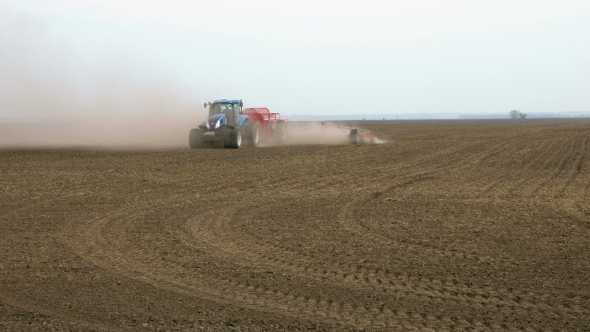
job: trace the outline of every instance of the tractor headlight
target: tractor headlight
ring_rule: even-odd
[[[207,129],[211,129],[210,126],[210,122],[209,121],[205,121],[205,124]]]
[[[216,122],[214,128],[214,129],[218,129],[220,127],[221,123],[221,118],[219,118]]]

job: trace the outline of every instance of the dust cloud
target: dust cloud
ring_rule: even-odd
[[[188,147],[188,131],[187,122],[177,122],[124,121],[95,122],[87,120],[59,123],[0,124],[0,148],[34,148],[38,147],[49,148],[104,148],[121,149],[184,148]]]
[[[199,124],[205,117],[202,106],[184,101],[181,97],[163,87],[142,87],[129,80],[117,89],[103,88],[84,93],[69,87],[58,79],[46,79],[41,82],[37,80],[30,83],[16,81],[18,90],[14,89],[7,96],[4,89],[0,96],[2,107],[16,110],[16,116],[0,119],[0,147],[95,147],[124,149],[131,148],[179,148],[188,146],[188,133],[191,128]]]
[[[342,129],[334,126],[323,124],[319,122],[291,122],[284,141],[282,142],[268,142],[269,145],[275,144],[278,145],[343,145],[349,143],[349,130]]]
[[[115,91],[106,90],[93,91],[88,97],[73,89],[61,89],[52,91],[51,99],[42,94],[52,87],[63,83],[58,80],[47,82],[48,86],[38,85],[22,85],[20,93],[11,95],[7,98],[0,96],[4,101],[9,100],[12,110],[17,110],[17,116],[5,119],[0,124],[0,147],[88,147],[124,149],[133,148],[173,148],[188,147],[188,131],[199,124],[205,117],[202,106],[184,101],[180,97],[161,88],[141,88],[130,83],[124,89]]]
[[[61,41],[53,39],[41,20],[19,13],[3,11],[0,15],[0,97],[0,148],[37,147],[93,147],[122,149],[133,148],[175,148],[188,147],[188,131],[204,120],[205,114],[201,101],[196,100],[195,91],[188,91],[164,73],[154,73],[147,62],[124,55],[106,56],[98,61],[83,57],[74,49],[70,48]]]
[[[188,146],[188,135],[190,128],[195,127],[200,122],[196,114],[190,114],[191,110],[197,113],[190,107],[177,107],[173,104],[165,104],[166,111],[161,114],[155,114],[138,109],[134,114],[112,114],[108,112],[103,112],[84,115],[64,116],[49,119],[41,118],[27,117],[25,122],[21,119],[11,120],[6,123],[0,123],[0,147],[94,147],[127,149],[128,148],[179,148]],[[55,106],[47,104],[46,109],[50,112],[55,112]],[[188,111],[182,113],[183,109]]]
[[[360,129],[356,125],[332,123],[312,121],[295,121],[289,123],[286,137],[282,140],[278,140],[272,137],[261,140],[260,146],[300,145],[346,145],[350,144],[350,133],[352,128]],[[361,139],[362,144],[373,143],[378,144],[386,142],[376,137],[373,140]]]
[[[188,132],[205,120],[206,113],[195,91],[188,91],[164,73],[155,73],[149,64],[138,57],[112,55],[98,62],[81,56],[76,50],[57,40],[52,39],[50,31],[45,28],[43,21],[20,13],[8,13],[0,7],[0,107],[0,148],[71,148],[144,149],[188,148]],[[316,122],[292,122],[284,140],[262,139],[261,146],[285,145],[334,145],[349,144],[350,129],[340,128]]]

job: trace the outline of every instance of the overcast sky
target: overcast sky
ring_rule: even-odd
[[[266,106],[286,114],[415,113],[419,112],[506,113],[513,109],[530,112],[590,111],[590,0],[502,0],[492,1],[458,0],[351,1],[305,0],[266,1],[262,0],[171,1],[107,0],[96,1],[54,0],[0,0],[0,99],[0,116],[18,115],[51,102],[68,107],[68,99],[87,100],[115,91],[114,105],[121,102],[126,94],[137,97],[139,91],[158,91],[193,104],[220,98],[242,98],[247,106]],[[50,112],[61,112],[54,104]]]

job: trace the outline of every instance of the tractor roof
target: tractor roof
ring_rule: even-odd
[[[225,99],[221,99],[219,100],[214,100],[213,103],[227,103],[236,104],[240,102],[240,100],[231,100]]]

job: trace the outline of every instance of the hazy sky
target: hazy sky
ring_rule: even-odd
[[[119,103],[136,103],[152,91],[193,104],[220,98],[242,98],[247,106],[266,106],[286,114],[412,113],[419,112],[500,113],[516,109],[531,112],[590,111],[590,0],[499,0],[495,1],[455,0],[354,1],[302,0],[269,1],[257,0],[176,1],[124,0],[79,1],[69,0],[0,0],[0,115],[14,116],[35,108],[38,115],[43,103],[54,103],[51,113],[104,97],[117,109]],[[100,110],[86,108],[83,112],[96,112]]]

